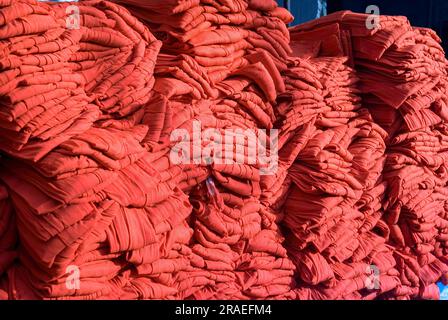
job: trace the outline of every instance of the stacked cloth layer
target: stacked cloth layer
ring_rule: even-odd
[[[189,223],[194,231],[188,246],[192,251],[182,257],[184,263],[170,270],[169,286],[178,288],[180,297],[199,299],[272,299],[295,298],[293,274],[295,268],[282,244],[284,239],[278,227],[281,216],[271,206],[269,194],[277,197],[282,191],[282,181],[267,178],[271,162],[277,162],[270,146],[276,145],[276,138],[270,136],[276,119],[274,108],[278,94],[285,92],[285,84],[279,71],[286,69],[285,61],[291,52],[286,24],[292,20],[292,15],[272,1],[115,1],[124,5],[145,22],[151,32],[163,43],[154,72],[155,76],[154,94],[150,101],[150,113],[143,118],[150,131],[145,140],[149,149],[154,153],[179,148],[189,161],[179,163],[189,180],[181,188],[189,194],[193,209]],[[272,161],[260,161],[259,141],[268,141],[261,151]]]
[[[183,54],[192,57],[197,64],[202,67],[212,83],[216,84],[251,62],[245,57],[248,53],[265,52],[271,56],[276,66],[281,69],[286,67],[285,62],[291,52],[289,44],[289,34],[286,24],[292,21],[293,17],[286,9],[279,7],[274,0],[191,0],[187,1],[175,0],[168,1],[162,0],[151,1],[139,0],[117,0],[116,2],[124,5],[136,16],[142,19],[158,39],[163,40],[163,51],[174,59]],[[169,66],[177,65],[170,62]]]
[[[4,133],[0,146],[4,156],[1,161],[0,178],[5,183],[3,219],[9,221],[2,230],[2,267],[1,296],[13,299],[85,299],[294,298],[293,284],[294,264],[288,259],[279,227],[277,214],[261,201],[262,186],[260,173],[267,165],[258,161],[240,162],[253,157],[253,141],[241,134],[246,130],[256,131],[255,140],[267,138],[275,120],[273,105],[284,84],[272,55],[262,48],[244,51],[244,62],[218,82],[210,80],[208,69],[198,63],[186,50],[183,54],[159,53],[162,43],[140,22],[121,6],[105,1],[83,1],[77,4],[80,19],[73,21],[71,4],[45,4],[30,0],[20,2],[4,1],[0,9],[4,18],[2,39],[2,114],[0,126]],[[198,142],[195,136],[198,125],[201,132],[211,128],[217,136],[232,131],[235,137],[218,148],[206,137]],[[191,163],[173,161],[172,150],[177,146],[176,131],[192,157]],[[205,154],[216,158],[229,147],[234,150],[230,163],[210,163]],[[259,11],[266,21],[281,21],[265,12],[274,8]],[[20,244],[15,246],[15,226]],[[271,143],[264,150],[269,157]],[[289,35],[283,22],[284,35]]]
[[[440,45],[441,40],[432,30],[412,27],[405,17],[380,16],[379,25],[370,30],[365,27],[367,16],[348,12],[341,12],[291,29],[291,36],[295,53],[304,56],[316,55],[328,57],[348,56],[352,65],[356,68],[364,106],[368,109],[374,121],[385,130],[386,156],[379,183],[383,184],[383,191],[377,193],[381,200],[380,219],[385,239],[392,250],[399,284],[383,297],[406,299],[412,298],[437,299],[440,295],[435,283],[441,278],[446,280],[448,268],[447,234],[448,230],[447,201],[446,123],[447,117],[448,62]]]
[[[383,17],[380,30],[365,31],[365,16],[344,12],[287,31],[292,15],[273,1],[247,0],[119,0],[115,1],[89,0],[76,3],[48,4],[31,0],[0,0],[0,299],[364,299],[437,298],[434,283],[447,273],[447,242],[445,138],[447,65],[435,34],[425,29],[413,29],[405,18]],[[391,95],[378,83],[394,89]]]
[[[278,108],[282,115],[282,137],[285,143],[280,153],[282,158],[286,155],[287,175],[292,185],[284,201],[284,224],[287,229],[285,246],[296,267],[299,281],[295,290],[298,299],[370,299],[382,297],[400,284],[392,250],[386,243],[389,229],[381,219],[382,213],[381,204],[386,186],[381,177],[385,159],[385,140],[387,133],[375,123],[366,109],[362,108],[357,87],[359,80],[345,58],[331,58],[325,57],[306,60],[291,59],[291,67],[285,75],[288,92],[281,96]],[[373,275],[382,280],[377,284]]]
[[[141,272],[137,266],[159,263],[159,270],[171,267],[162,261],[182,251],[192,232],[186,221],[192,208],[185,193],[179,188],[185,176],[180,168],[167,166],[167,156],[163,152],[149,153],[144,144],[149,128],[141,122],[146,114],[155,80],[153,74],[161,43],[153,37],[146,27],[121,6],[105,1],[86,1],[78,4],[79,14],[78,29],[67,26],[70,11],[68,5],[49,5],[32,1],[2,1],[1,56],[2,95],[1,100],[1,149],[4,153],[1,163],[2,196],[1,239],[1,296],[13,299],[70,298],[83,299],[104,298],[158,298],[176,295],[177,291]],[[16,224],[20,245],[14,246]],[[19,258],[11,265],[14,255]]]

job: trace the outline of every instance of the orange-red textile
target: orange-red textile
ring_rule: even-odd
[[[214,128],[223,134],[226,130],[271,129],[275,121],[273,105],[285,86],[272,53],[257,47],[235,44],[235,55],[221,57],[223,62],[215,63],[215,53],[207,57],[208,39],[194,38],[195,49],[204,41],[205,55],[196,57],[188,50],[158,52],[162,43],[142,24],[121,6],[105,1],[83,1],[77,4],[81,12],[79,29],[65,29],[68,4],[42,4],[30,0],[24,2],[40,11],[39,18],[52,21],[45,30],[34,30],[11,35],[4,41],[2,78],[5,84],[1,126],[7,135],[0,143],[0,148],[6,155],[1,162],[0,177],[8,190],[15,214],[19,236],[18,259],[4,262],[6,275],[1,281],[2,295],[12,299],[81,299],[294,298],[293,283],[294,266],[282,245],[283,238],[277,224],[277,213],[261,202],[261,163],[245,164],[212,164],[201,161],[195,164],[176,164],[171,162],[170,151],[174,143],[169,137],[176,128],[192,133],[196,121],[202,129]],[[277,26],[283,32],[278,34],[287,45],[289,36],[284,22],[291,18],[285,11],[276,9],[276,5],[257,7],[256,2],[251,14],[260,16],[260,23]],[[232,29],[227,19],[215,40],[217,55],[227,50],[222,39],[240,37],[240,31]],[[242,7],[232,9],[237,20],[243,19],[248,4],[242,2]],[[5,15],[16,8],[14,4],[0,8]],[[244,149],[235,153],[235,158],[248,156]],[[20,67],[26,63],[33,67],[28,70]],[[53,60],[40,55],[49,52]],[[257,36],[264,46],[269,43]],[[243,147],[248,147],[248,141],[242,140]]]
[[[301,43],[307,39],[323,39],[314,44],[318,56],[349,56],[360,80],[359,87],[363,95],[363,104],[369,111],[373,118],[388,134],[384,136],[387,148],[382,178],[384,184],[377,207],[381,209],[376,218],[382,227],[376,230],[392,248],[399,280],[394,279],[394,286],[388,285],[391,290],[383,297],[405,299],[413,298],[438,299],[438,292],[434,284],[448,272],[447,232],[448,218],[446,211],[447,189],[446,145],[447,133],[446,128],[448,63],[437,35],[431,30],[411,27],[405,17],[380,16],[379,27],[371,30],[365,28],[366,15],[347,12],[340,12],[291,29],[291,41],[302,40],[295,48],[296,54],[309,55],[310,50]]]
[[[23,0],[0,3],[0,299],[437,299],[435,283],[448,274],[448,240],[446,146],[448,133],[446,112],[447,64],[435,34],[431,30],[412,28],[403,17],[382,17],[380,30],[366,30],[365,15],[343,12],[288,30],[286,24],[292,20],[292,15],[273,1],[247,0],[123,0],[113,1],[93,0],[59,4]],[[273,169],[254,157],[255,148],[242,132],[255,132],[270,142],[260,150],[279,163]],[[180,139],[188,147],[190,162],[174,162],[172,155]],[[225,164],[215,161],[229,149],[234,152]],[[213,139],[198,139],[197,132],[212,132]],[[235,139],[218,142],[227,132],[235,133]],[[79,8],[79,19],[73,17],[71,4]],[[278,143],[278,158],[271,142]],[[278,138],[269,130],[278,129]]]

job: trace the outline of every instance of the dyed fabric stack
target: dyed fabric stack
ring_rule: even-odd
[[[446,161],[446,109],[447,65],[435,34],[426,29],[413,29],[404,18],[384,17],[380,30],[365,30],[365,16],[345,12],[293,29],[291,35],[285,26],[293,17],[273,1],[245,0],[157,0],[81,1],[76,3],[48,4],[31,0],[0,0],[0,299],[381,299],[436,298],[434,283],[447,272]]]
[[[246,56],[250,51],[269,52],[278,68],[285,68],[285,62],[290,53],[289,40],[289,34],[285,23],[290,23],[294,19],[287,10],[278,6],[274,0],[217,0],[168,1],[162,0],[153,1],[135,0],[118,0],[117,2],[126,6],[136,16],[146,22],[150,29],[163,43],[163,52],[171,56],[169,59],[177,59],[178,55],[186,54],[192,57],[200,66],[204,68],[212,83],[218,83],[248,64]]]
[[[171,46],[172,38],[166,39],[160,29],[169,28],[165,23],[156,27],[152,22],[147,25],[164,43],[155,68],[156,83],[154,89],[156,93],[150,104],[160,106],[158,115],[148,120],[160,122],[149,125],[154,129],[151,144],[155,150],[174,147],[167,134],[184,130],[187,134],[181,138],[193,165],[180,164],[184,173],[191,178],[182,190],[190,192],[190,198],[194,206],[191,226],[195,231],[190,244],[191,252],[186,260],[186,266],[173,270],[169,285],[179,290],[178,298],[275,298],[292,297],[291,285],[294,265],[287,259],[286,251],[281,244],[283,240],[275,223],[276,215],[260,203],[262,191],[260,171],[265,165],[257,162],[258,140],[262,140],[266,134],[258,129],[272,129],[275,118],[272,105],[278,94],[284,90],[284,85],[272,54],[261,46],[252,46],[239,50],[237,55],[230,54],[244,41],[234,44],[234,38],[240,38],[254,25],[240,26],[249,4],[241,1],[241,6],[230,9],[216,3],[204,3],[185,10],[167,19],[190,19],[191,15],[202,19],[201,10],[213,11],[222,22],[206,31],[193,25],[184,30],[182,26],[174,24],[179,30],[175,35],[175,43]],[[284,21],[269,14],[277,7],[273,5],[265,9],[254,7],[252,13],[265,23],[277,24],[283,31],[283,37],[288,36]],[[181,35],[189,30],[191,34],[203,32],[191,41]],[[203,133],[210,129],[212,137],[196,137],[195,128]],[[224,164],[218,160],[229,148],[231,156]],[[171,14],[176,11],[172,3],[163,3]],[[230,141],[217,141],[225,138],[228,132],[234,133]],[[249,138],[244,135],[247,130],[256,135]],[[214,41],[200,46],[198,41]],[[147,6],[146,2],[139,1],[137,6]],[[208,189],[204,191],[204,183],[207,177]],[[160,16],[155,8],[151,16]],[[133,13],[142,12],[140,7]],[[227,13],[229,18],[221,19]]]
[[[155,70],[155,94],[150,103],[154,107],[150,127],[153,134],[150,144],[154,151],[176,147],[170,138],[180,138],[190,161],[190,165],[180,164],[185,173],[192,178],[183,190],[189,193],[193,208],[191,219],[194,233],[189,246],[191,250],[188,267],[174,269],[170,285],[179,289],[179,298],[212,299],[293,298],[292,283],[294,265],[288,258],[282,245],[283,239],[277,225],[280,216],[269,207],[269,198],[280,187],[263,172],[270,170],[269,163],[260,163],[260,153],[275,162],[269,130],[273,128],[275,120],[274,105],[278,94],[286,89],[279,70],[287,68],[284,62],[291,51],[286,23],[292,20],[292,16],[274,2],[256,1],[125,1],[119,1],[145,22],[149,28],[163,43]],[[195,136],[195,127],[202,133],[211,132],[203,137]],[[260,150],[260,141],[268,142]],[[231,156],[221,160],[229,150]]]
[[[183,172],[165,167],[164,154],[148,154],[143,143],[149,128],[140,124],[154,83],[153,71],[160,44],[143,25],[122,8],[109,2],[93,1],[79,3],[81,28],[67,28],[66,4],[50,6],[32,1],[2,3],[2,89],[2,134],[1,148],[6,155],[1,162],[1,178],[7,188],[15,210],[20,241],[17,262],[7,270],[7,277],[1,287],[12,299],[41,298],[159,298],[174,293],[172,289],[159,285],[130,265],[139,264],[166,254],[180,246],[191,231],[185,221],[191,210],[187,196],[177,188]],[[2,221],[8,217],[6,195],[4,191],[2,210]]]
[[[316,44],[320,56],[344,55],[351,56],[359,77],[364,106],[368,108],[374,120],[387,131],[387,155],[382,178],[387,185],[382,205],[384,212],[382,219],[387,224],[390,234],[388,241],[393,247],[401,284],[385,296],[397,298],[415,298],[438,299],[438,291],[435,282],[448,272],[446,244],[447,221],[446,210],[446,125],[447,63],[437,35],[431,30],[411,27],[405,17],[394,17],[380,16],[380,26],[369,31],[365,26],[367,16],[348,12],[341,12],[292,29],[292,39],[305,39],[322,35],[323,42]],[[353,48],[343,46],[348,34]]]
[[[395,288],[399,283],[398,272],[394,267],[395,261],[391,251],[385,244],[388,234],[387,226],[380,220],[382,215],[381,206],[385,185],[380,178],[383,169],[386,132],[373,122],[367,110],[361,108],[357,78],[353,69],[347,66],[347,58],[314,58],[307,49],[301,49],[292,41],[296,56],[312,58],[308,60],[291,59],[291,68],[284,74],[288,92],[280,98],[279,109],[283,119],[282,126],[285,143],[279,154],[288,154],[288,177],[293,183],[285,202],[284,209],[285,218],[283,223],[289,231],[285,243],[289,255],[297,267],[299,282],[296,289],[297,299],[372,299]],[[370,265],[376,265],[378,276],[382,280],[377,287],[370,287]]]
[[[229,142],[231,146],[240,143],[243,148],[235,153],[234,163],[222,165],[193,160],[193,164],[173,163],[171,153],[174,144],[169,137],[177,129],[184,129],[194,139],[194,125],[198,121],[200,131],[211,127],[218,132],[235,129],[273,128],[274,118],[272,104],[284,85],[271,55],[263,50],[247,52],[242,68],[233,70],[232,77],[217,84],[210,80],[208,70],[186,53],[181,55],[158,52],[161,45],[145,27],[120,6],[104,1],[83,1],[78,4],[81,28],[69,28],[65,25],[71,17],[69,4],[47,5],[31,1],[18,5],[6,2],[2,8],[7,31],[10,23],[17,34],[5,31],[3,47],[3,74],[5,86],[2,111],[5,115],[1,126],[17,143],[4,142],[1,147],[7,156],[2,161],[1,177],[10,192],[16,213],[20,240],[19,259],[9,268],[1,291],[10,298],[142,299],[169,298],[291,298],[294,265],[288,260],[276,222],[276,214],[260,203],[260,163],[242,164],[235,158],[248,156],[249,141]],[[21,31],[13,15],[21,10],[32,19],[49,20],[45,28]],[[266,14],[266,20],[281,21]],[[208,147],[206,142],[192,147]],[[208,190],[203,193],[207,177]],[[30,70],[24,69],[28,62]]]

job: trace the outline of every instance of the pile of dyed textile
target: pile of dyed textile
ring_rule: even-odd
[[[448,179],[446,158],[447,144],[447,87],[448,64],[439,39],[432,30],[412,27],[405,17],[395,17],[381,16],[380,25],[372,30],[365,28],[366,15],[345,12],[341,12],[291,29],[292,42],[300,39],[295,47],[298,53],[309,54],[311,46],[317,55],[327,57],[348,56],[357,71],[363,106],[370,112],[373,120],[385,130],[386,157],[383,165],[377,166],[374,172],[381,168],[382,176],[375,178],[383,187],[373,194],[383,200],[373,207],[380,210],[376,215],[381,226],[375,233],[386,240],[393,253],[395,268],[393,275],[396,288],[387,294],[387,297],[437,299],[439,294],[436,282],[448,273],[447,231],[448,217],[446,212]],[[369,162],[374,160],[372,153],[363,148]],[[314,39],[322,39],[304,47],[303,42]],[[381,264],[373,263],[382,271]],[[353,47],[345,46],[348,41]],[[371,173],[371,169],[362,171]]]
[[[445,171],[447,64],[437,36],[429,30],[412,28],[402,17],[381,17],[381,29],[361,29],[367,16],[343,12],[288,30],[292,15],[273,1],[247,0],[125,0],[111,1],[93,0],[59,4],[22,0],[0,0],[0,299],[383,299],[438,298],[435,283],[448,274],[448,217],[444,211],[448,196]]]

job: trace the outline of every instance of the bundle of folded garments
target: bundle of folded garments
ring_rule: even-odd
[[[385,294],[385,297],[438,299],[436,282],[448,272],[447,247],[446,183],[446,128],[448,63],[440,44],[441,40],[432,30],[412,27],[405,17],[380,16],[379,25],[369,30],[366,26],[367,16],[348,12],[340,12],[291,29],[291,38],[293,43],[297,40],[294,50],[298,53],[328,57],[348,56],[352,65],[356,68],[364,107],[368,109],[375,123],[379,124],[387,133],[384,137],[387,148],[383,174],[380,180],[385,184],[380,223],[387,225],[386,240],[392,247],[400,284],[393,290]]]
[[[365,16],[344,12],[289,30],[286,26],[293,16],[271,0],[119,0],[115,1],[91,0],[59,4],[25,0],[2,0],[0,10],[0,299],[376,299],[437,298],[434,283],[447,274],[447,238],[445,152],[448,130],[445,123],[447,65],[435,34],[425,29],[413,29],[404,18],[384,17],[380,30],[365,31]]]
[[[286,25],[293,18],[285,9],[279,8],[275,2],[257,1],[117,1],[146,23],[152,33],[163,43],[154,72],[155,76],[154,95],[150,101],[152,113],[147,118],[151,135],[147,141],[152,151],[169,149],[179,151],[185,158],[178,159],[183,170],[193,179],[186,187],[193,207],[190,226],[195,230],[188,247],[192,250],[185,257],[186,266],[171,271],[169,285],[178,289],[180,298],[210,299],[293,298],[293,264],[288,258],[282,244],[283,238],[277,224],[281,215],[270,208],[270,193],[277,192],[280,187],[270,176],[269,171],[276,172],[275,146],[277,138],[269,134],[275,123],[274,106],[278,95],[286,90],[280,71],[286,69],[284,61],[291,51],[289,47],[289,34]]]
[[[212,83],[206,69],[188,54],[174,55],[159,51],[161,44],[146,27],[121,6],[105,1],[83,1],[75,4],[80,16],[74,19],[71,4],[44,4],[30,0],[17,3],[6,3],[1,7],[4,23],[2,78],[5,85],[2,95],[2,129],[6,133],[0,147],[4,154],[1,163],[1,179],[5,184],[5,211],[1,213],[12,236],[17,225],[20,245],[16,248],[13,235],[2,253],[1,295],[14,299],[31,299],[46,298],[69,299],[250,298],[291,298],[294,266],[287,257],[275,212],[260,202],[260,172],[266,165],[257,161],[245,162],[254,148],[250,139],[244,136],[244,129],[256,132],[255,140],[268,139],[269,134],[255,129],[272,129],[274,120],[273,104],[284,85],[273,58],[264,50],[247,52],[245,65],[236,70],[224,81]],[[211,150],[210,156],[217,157],[220,151],[204,138],[196,145],[196,125],[201,132],[213,128],[216,135],[234,131],[234,140],[225,142],[233,149],[231,163],[209,163],[203,150]],[[191,151],[191,162],[173,162],[172,151],[178,145],[172,139],[176,131]],[[49,21],[38,28],[27,30],[19,25],[25,18]],[[269,142],[264,151],[269,154]]]
[[[387,133],[373,121],[368,111],[361,106],[360,92],[358,88],[359,79],[345,57],[320,57],[318,52],[313,53],[292,41],[296,57],[290,59],[290,69],[284,73],[287,92],[280,97],[278,107],[283,147],[280,151],[280,157],[287,167],[287,179],[291,185],[284,202],[284,218],[282,223],[287,229],[285,245],[289,256],[296,266],[298,281],[295,291],[298,299],[371,299],[379,297],[395,288],[400,283],[392,251],[386,244],[388,233],[387,227],[381,220],[381,205],[386,185],[380,179],[385,159],[385,140]],[[376,279],[382,280],[376,284]]]
[[[2,195],[2,269],[2,295],[14,299],[61,298],[157,298],[175,294],[174,290],[153,279],[137,267],[159,261],[181,249],[192,231],[185,221],[191,210],[188,197],[179,187],[187,178],[180,168],[167,165],[167,153],[148,153],[144,143],[149,128],[141,122],[146,114],[154,83],[153,71],[161,43],[153,37],[146,27],[121,6],[105,1],[88,1],[77,4],[80,14],[77,28],[67,26],[71,14],[69,4],[50,5],[33,1],[2,3],[2,101],[2,139],[0,147],[4,154],[1,163]],[[15,217],[20,245],[14,248],[14,219],[11,214]],[[11,265],[11,259],[15,254],[19,258]]]
[[[145,22],[157,38],[163,41],[163,52],[169,55],[164,59],[178,59],[179,55],[185,54],[191,56],[198,65],[202,67],[212,83],[218,83],[248,63],[245,57],[249,52],[265,52],[271,55],[275,64],[279,68],[285,68],[285,61],[290,54],[289,39],[289,33],[286,24],[293,20],[292,15],[285,9],[277,5],[275,0],[196,0],[188,1],[172,0],[168,1],[162,0],[151,1],[139,0],[117,0],[116,2],[124,5],[136,16]],[[168,66],[178,66],[174,62]],[[180,69],[188,74],[185,69]]]

